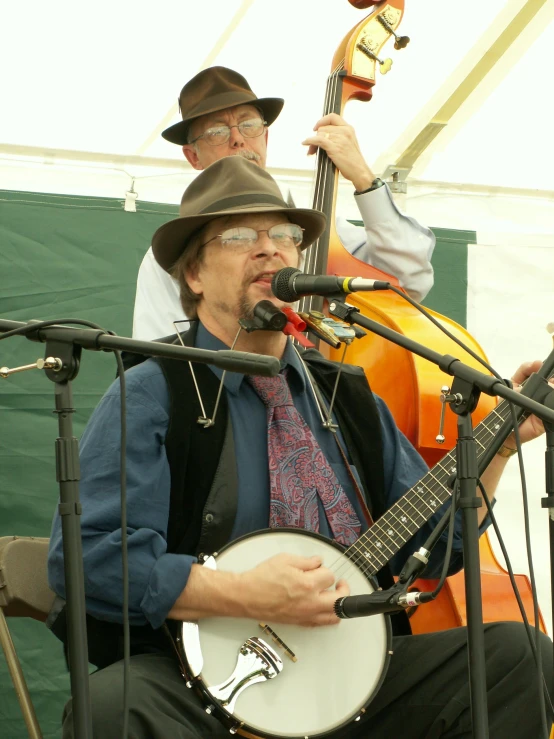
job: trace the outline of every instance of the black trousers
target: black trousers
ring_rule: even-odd
[[[394,652],[384,683],[362,720],[335,733],[336,739],[389,739],[393,736],[414,739],[434,739],[441,737],[470,739],[472,735],[469,702],[467,632],[464,627],[437,633],[393,638]],[[131,657],[129,739],[222,739],[230,733],[213,717],[207,714],[194,692],[186,688],[175,661],[163,654],[146,654]],[[523,624],[504,622],[485,625],[485,649],[490,739],[535,739],[542,738],[535,664]],[[94,737],[98,739],[120,739],[122,730],[123,664],[118,662],[93,674],[90,679]],[[541,634],[541,649],[544,675],[550,692],[553,686],[552,643],[549,638]],[[64,710],[63,739],[73,738],[71,701]]]

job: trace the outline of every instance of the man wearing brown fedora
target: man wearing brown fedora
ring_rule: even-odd
[[[433,285],[433,271],[430,262],[435,240],[432,232],[398,210],[387,187],[369,168],[360,150],[354,129],[340,116],[332,114],[318,121],[314,127],[315,133],[302,142],[313,155],[319,146],[324,149],[342,174],[354,187],[354,196],[365,230],[355,226],[339,216],[336,223],[337,231],[346,249],[356,257],[398,278],[400,283],[413,298],[421,302]],[[281,98],[258,98],[242,75],[225,67],[217,66],[201,71],[184,86],[179,97],[179,104],[182,120],[161,133],[165,139],[182,147],[185,156],[194,169],[201,170],[223,157],[235,155],[242,156],[265,168],[269,127],[278,117],[284,102]],[[185,318],[179,300],[179,289],[176,281],[161,269],[149,248],[139,270],[133,325],[133,337],[141,339],[152,339],[172,333],[173,321]]]
[[[348,547],[367,529],[369,511],[376,520],[427,472],[426,464],[398,429],[384,403],[372,394],[361,368],[343,367],[332,416],[337,434],[323,422],[339,366],[313,351],[300,353],[280,331],[241,332],[235,348],[279,357],[282,370],[275,378],[250,377],[197,364],[142,357],[126,374],[127,432],[127,516],[131,635],[129,736],[135,739],[223,739],[229,732],[192,691],[186,689],[168,633],[177,634],[179,622],[221,617],[248,618],[262,623],[320,627],[338,624],[333,603],[350,592],[347,580],[337,580],[319,557],[283,553],[233,571],[200,566],[198,558],[259,529],[290,527],[319,533]],[[194,320],[183,343],[214,351],[234,344],[240,319],[248,319],[260,299],[284,307],[271,291],[272,276],[281,268],[298,266],[301,254],[325,229],[324,214],[287,205],[271,175],[242,157],[226,157],[212,164],[193,181],[184,194],[178,218],[162,226],[153,236],[153,253],[159,265],[178,280],[184,309]],[[102,668],[90,677],[94,737],[109,739],[121,737],[122,684],[120,479],[120,385],[113,383],[90,419],[81,444],[81,519],[91,662]],[[411,637],[403,614],[393,627],[393,653],[382,684],[360,720],[324,734],[330,739],[375,739],[409,733],[414,737],[471,737],[465,629]],[[522,624],[489,624],[484,628],[490,737],[539,737],[540,725],[534,661]],[[378,574],[380,586],[388,589],[407,555],[420,547],[441,515],[439,511]],[[49,574],[51,588],[64,597],[63,554],[60,517],[56,514],[51,535]],[[492,495],[507,459],[497,454],[481,480]],[[433,549],[426,574],[437,577],[448,546],[444,536]],[[463,559],[458,521],[449,572],[461,569]],[[538,436],[541,428],[532,416],[520,426],[522,441]],[[545,636],[542,650],[546,683],[552,684],[550,644]],[[73,737],[71,704],[65,711],[63,738]],[[522,366],[514,378],[518,383],[536,367]],[[331,696],[346,676],[337,672]],[[279,737],[282,729],[277,720],[270,735]]]

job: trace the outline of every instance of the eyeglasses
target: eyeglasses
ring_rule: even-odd
[[[302,243],[303,237],[303,230],[299,225],[288,223],[273,226],[269,229],[265,230],[257,230],[247,227],[237,227],[228,229],[212,238],[200,246],[204,246],[212,241],[219,238],[222,247],[234,252],[246,252],[250,250],[258,240],[260,233],[267,233],[274,246],[280,249],[289,250],[297,248]]]
[[[204,133],[189,142],[191,145],[200,139],[204,139],[209,146],[218,146],[224,144],[229,140],[232,128],[237,128],[243,137],[248,138],[253,138],[261,136],[265,130],[266,122],[260,118],[243,120],[241,123],[232,126],[222,125],[207,129]]]

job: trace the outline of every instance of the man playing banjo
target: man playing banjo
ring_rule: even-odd
[[[278,646],[257,627],[264,623],[274,635],[297,633],[337,643],[350,625],[370,620],[339,621],[333,609],[336,599],[350,594],[354,574],[310,553],[309,542],[320,542],[317,533],[350,548],[368,528],[367,511],[376,520],[428,471],[424,461],[397,428],[385,404],[371,393],[361,368],[345,367],[339,383],[333,419],[338,426],[337,435],[323,426],[320,412],[328,401],[338,367],[313,351],[300,354],[282,332],[262,331],[240,333],[235,349],[279,357],[283,371],[275,378],[250,377],[177,361],[148,359],[127,371],[127,448],[128,534],[131,636],[130,735],[135,739],[202,739],[228,736],[229,728],[208,712],[198,693],[186,687],[168,634],[178,622],[233,624],[248,618],[285,665],[272,681],[246,688],[237,700],[237,710],[254,695],[261,701],[307,667],[301,640]],[[287,206],[269,173],[241,157],[227,157],[208,166],[185,191],[179,217],[161,227],[153,237],[153,252],[159,264],[179,281],[183,309],[194,321],[183,342],[210,350],[232,346],[240,319],[251,318],[254,305],[263,299],[284,307],[271,291],[272,276],[282,268],[299,266],[302,251],[324,230],[325,216],[317,211]],[[120,737],[123,682],[119,449],[120,389],[115,381],[93,413],[81,443],[82,532],[90,647],[101,669],[90,677],[94,735],[106,739]],[[471,724],[467,675],[467,633],[463,628],[411,637],[402,618],[393,624],[392,651],[388,668],[368,692],[359,722],[347,707],[344,722],[313,726],[311,735],[335,737],[471,737]],[[534,661],[522,623],[497,623],[484,626],[490,737],[539,737],[540,718]],[[215,569],[203,565],[202,554],[212,554],[242,536],[270,527],[269,541],[283,527],[295,528],[307,547],[295,553],[285,550],[257,563],[246,561],[242,567]],[[380,586],[387,588],[409,554],[422,545],[441,514],[437,512],[379,573]],[[50,585],[63,598],[64,584],[60,519],[54,518],[49,564]],[[485,488],[492,496],[507,460],[498,454],[481,477]],[[351,678],[364,685],[364,670],[357,667],[355,676],[333,673],[328,703]],[[426,575],[434,578],[443,566],[445,536],[433,551]],[[308,682],[295,692],[300,705],[325,704]],[[523,442],[541,434],[543,425],[532,415],[519,427]],[[284,711],[266,731],[266,736],[291,736]],[[548,687],[553,683],[549,640],[543,636],[543,669]],[[463,567],[458,521],[450,574]],[[198,416],[212,417],[221,379],[224,389],[213,426],[198,425]],[[73,737],[71,704],[65,711],[63,737]],[[359,638],[349,645],[351,657],[368,647]],[[521,366],[514,378],[519,383],[537,367]],[[480,509],[482,531],[486,526],[484,508]]]

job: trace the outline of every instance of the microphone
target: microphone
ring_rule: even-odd
[[[255,305],[253,311],[255,321],[265,330],[280,331],[284,328],[287,322],[287,318],[286,315],[268,300],[262,300]]]
[[[268,300],[261,300],[254,306],[252,319],[242,318],[238,321],[239,325],[249,333],[257,330],[278,331],[282,331],[286,325],[288,320],[285,314]]]
[[[342,277],[338,276],[305,274],[297,268],[288,267],[280,270],[274,274],[271,285],[273,293],[278,299],[289,303],[294,302],[301,297],[307,295],[318,295],[322,296],[335,295],[339,293],[349,293],[359,291],[367,291],[384,290],[390,288],[390,283],[388,282],[357,277]]]
[[[392,592],[388,591],[377,591],[371,594],[344,597],[335,601],[334,608],[335,613],[339,618],[344,619],[381,614],[398,611],[429,602],[433,599],[431,592]]]

